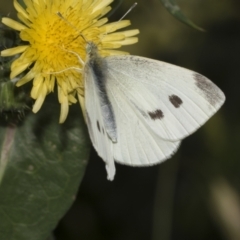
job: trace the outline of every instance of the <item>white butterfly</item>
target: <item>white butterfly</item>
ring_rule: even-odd
[[[98,154],[106,162],[106,168],[109,180],[114,180],[115,168],[114,161],[133,166],[147,166],[159,163],[171,157],[179,147],[181,140],[193,133],[211,117],[221,106],[225,102],[225,97],[222,91],[213,83],[205,77],[199,74],[189,70],[163,62],[137,56],[128,55],[122,56],[111,56],[103,58],[98,54],[97,47],[94,43],[88,41],[87,46],[88,57],[84,67],[85,95],[86,120],[91,140]]]

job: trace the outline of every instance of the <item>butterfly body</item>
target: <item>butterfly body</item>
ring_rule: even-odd
[[[92,142],[96,150],[100,156],[105,161],[109,180],[114,178],[115,170],[114,161],[133,166],[146,166],[155,164],[163,161],[171,157],[180,145],[181,140],[193,133],[202,125],[220,108],[224,101],[225,97],[221,90],[213,83],[203,76],[192,71],[163,62],[141,57],[131,55],[102,57],[98,54],[97,46],[93,43],[89,42],[87,45],[87,60],[84,68],[85,90],[86,120]]]
[[[106,83],[107,79],[106,75],[107,69],[107,64],[104,58],[101,58],[98,53],[96,45],[94,45],[91,41],[87,46],[88,59],[85,67],[85,71],[87,71],[93,78],[92,80],[96,87],[95,89],[96,91],[96,95],[99,102],[103,119],[103,121],[106,132],[113,142],[116,142],[117,136],[117,130],[116,126],[114,113],[112,107],[112,106],[109,100],[108,94],[106,90]],[[87,81],[85,85],[88,85]]]

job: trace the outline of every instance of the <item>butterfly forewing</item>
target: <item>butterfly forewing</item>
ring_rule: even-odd
[[[95,83],[95,78],[96,76],[93,71],[90,65],[86,64],[84,71],[85,81],[85,101],[86,113],[85,115],[90,137],[93,144],[99,155],[105,162],[109,180],[113,180],[115,173],[115,168],[113,154],[113,144],[111,139],[107,133],[104,120],[104,112],[101,107],[101,103],[98,86]]]
[[[106,84],[108,89],[117,89],[115,94],[122,93],[122,96],[135,112],[135,115],[145,123],[145,127],[159,136],[163,139],[173,141],[181,140],[195,131],[202,125],[220,108],[224,101],[225,97],[221,90],[212,82],[203,76],[192,71],[163,62],[140,57],[127,55],[127,56],[106,57],[108,71]]]

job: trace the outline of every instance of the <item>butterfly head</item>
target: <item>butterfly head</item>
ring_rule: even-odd
[[[91,42],[87,42],[86,49],[86,51],[87,55],[91,57],[92,56],[97,54],[98,50],[98,49],[97,45],[93,42],[89,41]]]

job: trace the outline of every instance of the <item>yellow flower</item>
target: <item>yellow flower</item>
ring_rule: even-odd
[[[31,92],[31,97],[36,100],[32,111],[36,113],[41,107],[47,94],[54,91],[55,85],[57,83],[58,97],[59,103],[61,104],[60,123],[64,122],[68,114],[69,105],[76,103],[78,98],[83,109],[84,87],[84,83],[81,72],[77,70],[83,68],[76,55],[79,55],[84,62],[86,58],[86,40],[94,42],[98,47],[99,53],[102,57],[111,55],[128,54],[122,51],[114,50],[124,45],[135,44],[139,40],[134,36],[138,34],[138,30],[133,30],[114,32],[130,25],[130,21],[124,20],[112,23],[107,23],[109,19],[102,17],[111,10],[110,3],[114,0],[27,0],[23,0],[26,6],[26,10],[15,0],[14,5],[18,13],[18,17],[22,23],[13,20],[9,18],[3,18],[2,22],[6,25],[20,32],[20,38],[27,44],[2,51],[0,56],[11,56],[17,54],[22,54],[12,63],[10,79],[12,79],[25,71],[25,75],[21,79],[17,81],[16,86],[21,86],[26,83],[33,80],[33,86]],[[64,18],[59,17],[58,11]],[[76,67],[76,71],[72,68]]]

